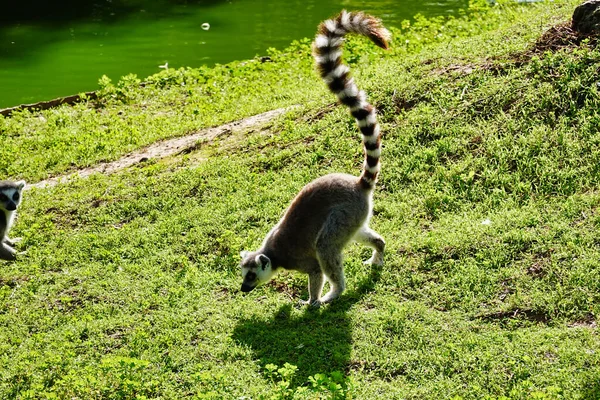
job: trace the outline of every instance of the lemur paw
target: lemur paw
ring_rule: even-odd
[[[17,238],[11,238],[13,239],[5,238],[4,242],[13,247],[24,239],[21,238],[19,237]]]
[[[369,265],[382,266],[384,262],[383,259],[383,254],[378,252],[373,252],[373,254],[371,258],[365,261],[364,260],[364,264]]]
[[[298,302],[300,306],[308,306],[318,308],[323,304],[320,300],[299,300],[299,302]]]

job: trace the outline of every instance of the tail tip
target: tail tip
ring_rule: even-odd
[[[385,28],[382,27],[375,32],[374,33],[372,37],[374,43],[381,48],[385,50],[389,50],[389,43],[391,40],[391,33]]]
[[[369,35],[372,41],[378,46],[386,50],[390,49],[389,48],[389,44],[392,38],[391,32],[383,26],[380,19],[374,17],[370,17],[370,24]]]

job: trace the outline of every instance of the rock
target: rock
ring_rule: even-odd
[[[585,34],[600,32],[600,0],[589,0],[575,8],[572,20],[572,29],[580,33]]]

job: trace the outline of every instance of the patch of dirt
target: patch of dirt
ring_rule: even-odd
[[[504,301],[508,296],[514,294],[515,290],[514,286],[511,280],[509,279],[504,279],[500,284],[500,285],[501,290],[498,297],[500,301]]]
[[[373,374],[381,378],[387,382],[394,382],[397,378],[409,375],[409,371],[406,363],[401,363],[394,365],[383,366],[373,361],[369,362],[365,360],[350,360],[345,369],[346,373],[354,372],[361,373]]]
[[[230,288],[229,288],[225,286],[222,286],[217,289],[213,291],[213,297],[216,299],[220,300],[226,298],[230,296]]]
[[[535,278],[543,278],[547,273],[547,268],[551,263],[551,255],[554,251],[554,249],[550,249],[545,252],[534,254],[533,262],[527,269],[527,274]]]
[[[539,54],[548,51],[556,51],[568,47],[575,47],[580,45],[583,41],[587,39],[589,44],[593,46],[597,45],[598,38],[598,34],[583,34],[572,29],[571,24],[571,20],[554,26],[547,30],[536,42],[530,52]]]
[[[459,76],[472,74],[475,70],[486,70],[496,74],[500,74],[504,71],[510,68],[520,67],[529,62],[531,58],[549,51],[554,52],[564,49],[571,49],[582,45],[586,41],[587,45],[594,47],[598,44],[599,34],[585,34],[575,31],[571,26],[571,21],[567,21],[551,27],[541,35],[533,45],[528,49],[522,52],[514,53],[505,58],[492,57],[480,63],[458,64],[451,65],[441,68],[437,68],[432,71],[435,75],[452,74]]]
[[[308,113],[301,118],[302,121],[305,122],[311,123],[319,120],[323,118],[324,118],[325,115],[329,114],[335,110],[338,105],[338,103],[330,103],[316,112],[314,113]]]
[[[513,61],[512,66],[519,67],[530,61],[532,57],[542,54],[549,51],[554,52],[565,49],[572,49],[581,46],[584,41],[587,41],[587,45],[594,47],[598,42],[599,34],[583,34],[572,29],[570,20],[551,27],[540,36],[530,49],[521,52],[512,54],[510,57]],[[489,63],[483,66],[483,68],[497,72],[500,72],[507,67],[497,64],[492,58]]]
[[[73,284],[74,286],[67,289],[58,294],[52,301],[48,303],[48,307],[62,312],[70,312],[82,308],[90,304],[97,304],[105,301],[105,299],[88,293],[83,289],[77,288],[82,284],[81,280],[76,280]]]
[[[460,75],[468,75],[472,73],[478,66],[474,64],[463,64],[465,65],[457,64],[453,64],[441,68],[437,68],[432,71],[435,75],[455,74]]]
[[[277,109],[219,126],[205,129],[190,135],[169,140],[158,142],[139,150],[126,155],[119,159],[112,162],[104,163],[91,167],[81,169],[76,172],[65,175],[55,177],[29,185],[25,188],[46,188],[78,178],[84,178],[96,173],[109,174],[114,173],[121,170],[152,159],[159,159],[174,155],[190,152],[197,148],[199,141],[211,141],[220,136],[230,134],[236,131],[240,131],[248,129],[255,126],[263,124],[288,111],[294,107]]]
[[[544,268],[545,266],[545,260],[541,259],[543,260],[536,260],[527,270],[528,275],[529,275],[536,278],[540,278],[546,275],[546,272]]]
[[[297,298],[301,295],[301,290],[291,285],[284,281],[270,281],[268,285],[275,289],[277,292],[285,294],[291,299]]]
[[[21,276],[23,277],[17,277],[7,278],[9,277],[4,278],[0,277],[0,287],[5,286],[7,286],[12,289],[28,281],[29,281],[29,277],[25,276]]]
[[[371,372],[381,369],[374,361],[369,362],[365,360],[350,360],[346,368],[346,372]]]
[[[83,94],[80,94],[57,98],[52,100],[39,102],[31,104],[25,104],[13,107],[8,108],[0,109],[0,115],[9,116],[15,111],[28,110],[45,110],[51,108],[56,107],[63,104],[74,104],[84,100],[94,100],[98,98],[97,92],[93,91],[94,92],[87,92]]]
[[[589,314],[589,315],[581,320],[573,322],[569,324],[568,323],[568,327],[573,328],[579,328],[596,329],[597,327],[597,322],[592,314]]]
[[[416,107],[417,105],[425,100],[424,96],[417,98],[409,99],[397,97],[394,94],[393,98],[393,102],[396,114],[405,111],[409,111]]]
[[[517,309],[515,310],[501,311],[483,314],[476,316],[477,319],[481,319],[485,321],[501,321],[509,319],[520,320],[525,320],[533,322],[539,322],[546,323],[550,321],[550,317],[546,314],[540,311],[527,309]]]

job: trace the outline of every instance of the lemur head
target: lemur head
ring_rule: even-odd
[[[243,282],[241,288],[241,292],[250,292],[256,287],[269,281],[275,274],[275,270],[272,265],[271,260],[264,253],[243,251],[240,253],[242,260],[240,264],[242,272]]]
[[[11,181],[0,181],[0,209],[6,211],[15,211],[17,208],[21,200],[21,195],[22,191],[25,186],[25,181],[19,181],[15,182]]]

